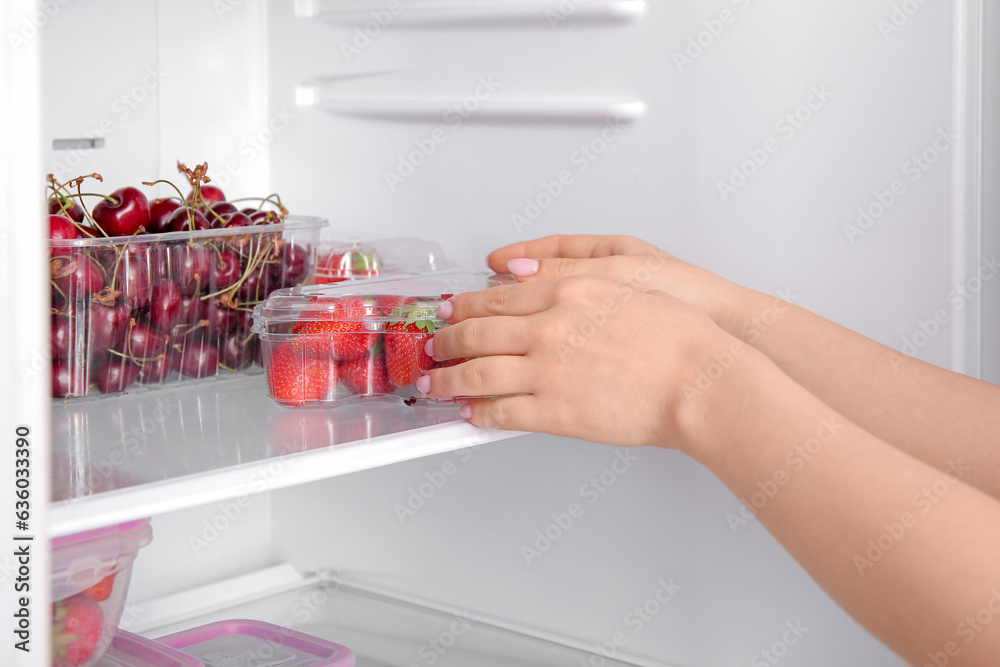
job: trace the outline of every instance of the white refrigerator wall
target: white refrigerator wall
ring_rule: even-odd
[[[987,282],[958,307],[949,297],[957,275],[974,276],[964,221],[956,219],[952,179],[968,134],[947,139],[959,120],[953,102],[954,2],[833,1],[566,2],[548,18],[531,3],[384,3],[272,0],[90,0],[63,5],[44,32],[44,139],[101,136],[104,149],[47,152],[48,171],[63,163],[73,174],[102,171],[109,187],[175,175],[173,163],[209,161],[231,195],[277,191],[296,212],[330,217],[329,234],[405,234],[437,239],[458,260],[476,263],[495,246],[551,233],[631,233],[756,289],[779,294],[900,350],[908,341],[920,359],[964,367],[967,314],[982,300],[995,338],[983,357],[996,380],[1000,375],[996,339],[1000,281]],[[134,595],[139,600],[286,559],[303,568],[340,568],[358,581],[594,644],[623,631],[629,653],[677,665],[745,665],[798,622],[810,629],[788,652],[785,665],[900,664],[828,599],[754,520],[741,523],[739,502],[702,468],[674,453],[642,450],[624,470],[615,450],[574,441],[532,436],[262,496],[210,549],[196,553],[183,542],[222,508],[208,507],[155,519],[156,539],[136,564]],[[647,621],[636,612],[671,582],[680,586],[666,603],[650,603]],[[381,8],[393,17],[366,40],[357,36]],[[995,217],[982,229],[983,248],[1000,246]],[[895,5],[920,6],[889,33]],[[569,527],[559,527],[573,502],[583,509]],[[559,536],[544,551],[535,531]],[[88,79],[74,69],[85,54]]]

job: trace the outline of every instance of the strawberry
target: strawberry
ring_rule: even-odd
[[[400,320],[386,326],[384,341],[387,369],[390,382],[398,387],[411,385],[425,372],[434,366],[434,360],[425,353],[424,348],[427,340],[431,338],[436,328],[436,315],[437,301],[416,300],[393,310],[392,317]]]
[[[389,380],[385,354],[374,352],[371,356],[367,356],[348,361],[340,362],[339,367],[339,373],[345,385],[353,394],[360,395],[385,394],[392,393],[395,388]]]
[[[292,346],[306,354],[322,359],[351,360],[366,356],[374,346],[378,337],[378,333],[365,330],[365,319],[375,314],[375,307],[373,301],[357,296],[338,297],[332,304],[314,306],[303,313],[304,316],[323,319],[297,322],[292,332],[301,335],[292,341]]]
[[[317,284],[321,284],[345,281],[349,279],[373,277],[379,275],[380,259],[374,250],[348,250],[344,252],[332,252],[320,259],[317,266]]]
[[[111,593],[115,575],[109,575],[93,586],[81,592],[81,595],[94,600],[99,601],[107,600]]]
[[[75,595],[69,598],[56,602],[53,606],[52,639],[52,652],[53,664],[60,667],[81,665],[93,655],[101,639],[104,618],[100,605],[95,601],[80,595]]]
[[[295,348],[289,343],[281,343],[272,353],[267,372],[268,383],[272,397],[278,402],[285,405],[298,406],[311,402],[323,401],[337,382],[337,365],[330,359],[320,359],[310,356]]]
[[[407,297],[398,295],[378,295],[373,297],[376,307],[377,313],[382,316],[391,316],[393,310],[409,302],[415,301],[411,297]]]

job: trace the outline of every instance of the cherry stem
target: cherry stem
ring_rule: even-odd
[[[82,183],[86,177],[81,177],[76,180],[77,192],[80,198],[80,203],[86,216],[101,233],[104,237],[109,238],[109,236],[97,222],[88,210],[81,191]],[[95,177],[100,175],[94,174]]]
[[[176,191],[180,200],[185,207],[187,213],[188,221],[189,231],[194,231],[194,211],[193,207],[189,206],[182,193],[176,185],[170,181],[165,179],[160,179],[150,182],[142,182],[143,185],[151,187],[161,183],[166,183]]]

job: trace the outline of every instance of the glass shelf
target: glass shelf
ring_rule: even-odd
[[[120,396],[52,404],[52,504],[49,510],[50,535],[59,536],[106,525],[312,481],[507,438],[519,434],[479,429],[461,419],[456,405],[418,401],[414,406],[382,398],[350,399],[332,409],[285,409],[267,399],[263,376],[186,384]]]
[[[208,612],[197,612],[184,620],[158,627],[129,629],[154,638],[217,621],[240,619],[264,621],[345,645],[356,653],[358,667],[402,667],[433,664],[437,667],[509,667],[578,667],[582,665],[599,665],[603,667],[667,667],[668,663],[639,658],[606,658],[593,643],[592,651],[565,643],[559,638],[538,636],[482,618],[467,610],[444,610],[357,587],[348,582],[319,576],[317,580],[286,590]],[[184,607],[184,600],[172,601],[177,608]]]

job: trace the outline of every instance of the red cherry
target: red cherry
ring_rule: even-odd
[[[212,253],[209,248],[202,246],[184,245],[175,252],[174,276],[180,287],[182,294],[189,295],[199,291],[207,290],[209,286],[212,257]]]
[[[79,238],[79,234],[71,219],[62,215],[49,215],[49,238],[59,240]]]
[[[123,339],[129,324],[129,312],[124,303],[120,302],[111,306],[105,306],[91,301],[87,309],[88,318],[88,345],[91,353],[98,352],[117,346]]]
[[[99,265],[83,254],[78,252],[70,252],[52,257],[50,265],[56,287],[71,301],[82,299],[100,291],[104,286],[104,276]]]
[[[118,264],[115,281],[115,289],[121,292],[130,309],[134,311],[145,308],[150,304],[151,292],[149,270],[145,260],[140,257],[137,250],[136,254],[129,252],[124,254]]]
[[[165,354],[167,350],[167,335],[157,330],[145,323],[132,320],[123,341],[114,349],[134,361],[141,364],[145,360],[151,360]]]
[[[206,217],[213,228],[219,228],[224,226],[226,216],[237,213],[238,209],[232,204],[224,201],[220,201],[211,205],[210,210],[205,213]]]
[[[175,281],[162,281],[153,286],[150,297],[149,320],[153,327],[167,332],[182,320],[182,296],[180,287]]]
[[[181,203],[174,199],[166,198],[159,198],[150,203],[150,223],[147,230],[152,233],[158,233],[170,231],[166,223],[171,214],[178,209],[182,207]]]
[[[307,249],[299,245],[288,243],[281,248],[281,262],[271,265],[272,276],[277,284],[282,287],[288,287],[296,285],[306,278],[309,270],[309,260],[310,254]]]
[[[205,338],[197,338],[186,341],[180,353],[180,372],[184,377],[199,378],[215,375],[218,369],[218,349]]]
[[[51,346],[51,359],[54,361],[64,360],[69,358],[74,344],[74,320],[66,316],[53,315],[51,319],[51,332],[50,336]]]
[[[249,216],[259,211],[257,209],[253,207],[246,207],[241,209],[240,208],[240,212],[245,214],[245,215]]]
[[[203,199],[214,202],[221,202],[226,200],[225,196],[220,188],[210,185],[202,185],[200,191]],[[192,190],[188,195],[188,200],[192,199],[194,195]]]
[[[250,218],[246,214],[239,212],[235,212],[226,217],[226,227],[239,227],[252,225]]]
[[[227,251],[223,251],[216,256],[218,257],[213,256],[213,260],[211,265],[210,276],[211,283],[210,288],[213,292],[223,289],[237,282],[242,274],[242,270],[239,260],[239,256],[235,253]]]
[[[180,323],[188,326],[188,327],[197,325],[201,320],[205,319],[205,301],[201,300],[200,294],[189,295],[183,296],[181,300],[181,318]]]
[[[270,273],[266,265],[262,265],[248,273],[238,289],[238,294],[242,300],[252,303],[262,301],[267,297],[274,288],[270,277]]]
[[[179,208],[171,213],[164,224],[166,231],[191,231],[190,223],[187,208]],[[200,211],[193,211],[194,226],[194,230],[210,229],[210,225],[204,214]]]
[[[249,217],[253,224],[270,224],[279,222],[281,218],[278,218],[277,214],[272,211],[257,211],[249,215]]]
[[[172,355],[168,353],[161,358],[144,363],[140,370],[139,381],[142,384],[158,384],[164,382],[174,369]]]
[[[140,368],[130,361],[117,356],[111,355],[97,364],[94,369],[92,379],[100,391],[105,394],[123,391],[139,379]]]
[[[83,396],[87,389],[86,376],[80,365],[63,362],[53,362],[51,367],[52,381],[52,398],[65,398],[70,395],[77,396]]]
[[[208,330],[212,336],[218,336],[230,332],[235,327],[236,321],[236,311],[227,307],[220,305],[213,300],[209,299],[205,303],[203,307],[203,318],[208,321]]]
[[[238,331],[226,334],[219,340],[218,352],[220,364],[234,370],[241,370],[251,365],[255,355],[256,336],[249,339]]]
[[[148,230],[150,223],[150,214],[148,201],[144,194],[134,187],[125,187],[114,191],[110,197],[116,201],[101,200],[94,208],[92,216],[99,226],[110,236],[129,236],[139,231],[140,227]]]
[[[62,215],[76,222],[83,222],[85,214],[79,203],[74,200],[61,200],[57,198],[50,198],[48,201],[48,210],[50,214]]]

